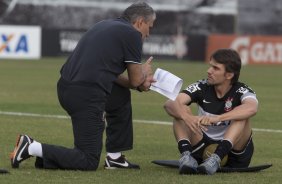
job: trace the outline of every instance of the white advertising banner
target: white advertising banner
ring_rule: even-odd
[[[41,56],[41,27],[37,26],[20,26],[4,25],[0,25],[0,58],[6,58],[27,59],[39,59]]]

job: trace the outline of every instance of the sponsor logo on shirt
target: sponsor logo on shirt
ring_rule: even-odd
[[[201,90],[200,86],[199,88],[199,83],[196,83],[189,85],[186,90],[191,93],[193,93],[199,90]]]

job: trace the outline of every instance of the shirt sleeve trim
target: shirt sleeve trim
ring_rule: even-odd
[[[126,63],[130,63],[139,64],[143,64],[141,62],[129,61],[123,61]]]
[[[253,99],[258,103],[258,101],[256,97],[254,96],[246,96],[244,97],[243,97],[241,101],[243,101],[248,98],[252,98]]]

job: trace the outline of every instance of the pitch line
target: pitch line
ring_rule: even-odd
[[[69,119],[69,117],[64,115],[48,115],[40,114],[30,113],[16,112],[12,112],[0,111],[0,114],[3,115],[19,116],[32,117],[48,118],[63,119]]]
[[[70,117],[65,115],[50,115],[40,114],[30,113],[18,112],[14,112],[0,111],[0,115],[20,116],[31,117],[47,118],[64,119],[70,119]],[[143,120],[135,119],[134,122],[138,123],[149,124],[166,125],[172,125],[172,122],[160,121],[147,120]],[[282,130],[267,129],[253,128],[252,129],[253,131],[262,132],[278,133],[282,133]]]
[[[139,123],[152,124],[167,125],[172,125],[172,122],[158,121],[141,120],[139,120],[137,119],[132,121]],[[265,129],[256,128],[252,128],[252,130],[260,132],[265,132],[278,133],[282,133],[282,130]]]

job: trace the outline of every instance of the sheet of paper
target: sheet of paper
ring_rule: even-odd
[[[155,72],[153,78],[157,81],[151,85],[150,89],[159,93],[163,95],[172,100],[176,100],[175,99],[180,91],[183,83],[183,81],[182,79],[167,71],[159,68],[157,68],[157,70]]]

